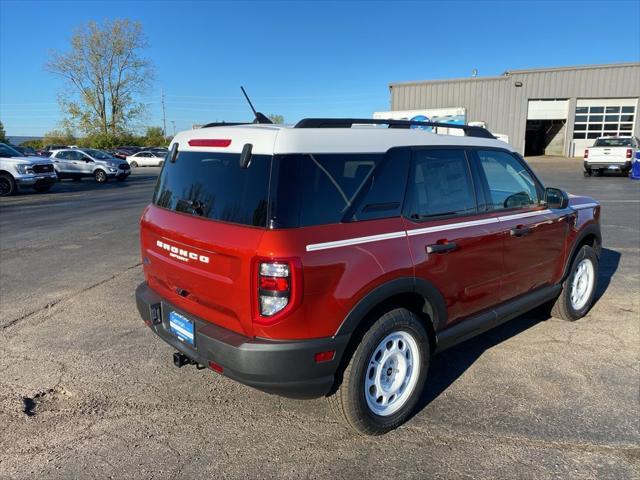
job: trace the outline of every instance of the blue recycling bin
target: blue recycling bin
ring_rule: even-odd
[[[635,154],[635,158],[633,159],[631,173],[630,178],[634,180],[640,180],[640,150],[637,150]]]

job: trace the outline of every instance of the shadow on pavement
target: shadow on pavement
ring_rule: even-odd
[[[550,306],[542,306],[467,341],[460,344],[432,358],[428,379],[424,390],[414,412],[416,414],[437,398],[451,385],[487,350],[525,331],[539,323],[550,318]],[[618,267],[621,256],[619,252],[604,248],[601,255],[598,283],[594,302],[598,301],[607,289]]]

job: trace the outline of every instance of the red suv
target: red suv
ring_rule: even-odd
[[[545,188],[520,155],[481,127],[457,126],[466,135],[443,135],[427,130],[444,127],[420,122],[345,119],[304,119],[295,126],[261,125],[216,126],[181,133],[174,138],[152,201],[141,217],[141,245],[145,282],[136,289],[138,310],[149,327],[175,350],[175,365],[197,364],[263,391],[299,398],[327,396],[336,413],[361,434],[381,434],[407,420],[425,385],[430,356],[545,303],[553,304],[553,315],[572,321],[585,315],[594,301],[601,244],[599,204],[590,198],[571,196],[555,188]]]

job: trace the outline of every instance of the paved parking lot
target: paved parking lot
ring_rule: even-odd
[[[604,243],[598,301],[588,316],[574,324],[551,319],[535,311],[442,354],[434,360],[420,409],[407,424],[381,438],[357,438],[334,419],[323,400],[297,401],[272,396],[244,387],[208,370],[176,369],[171,363],[171,348],[157,339],[139,319],[134,300],[134,287],[142,280],[137,241],[137,221],[152,192],[158,169],[138,169],[127,182],[97,185],[91,180],[58,184],[50,194],[26,194],[0,200],[0,478],[274,478],[640,478],[639,346],[640,342],[640,183],[614,176],[583,178],[579,160],[540,158],[531,161],[545,183],[601,200]]]

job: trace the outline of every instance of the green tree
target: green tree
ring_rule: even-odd
[[[284,122],[284,118],[282,115],[276,114],[269,114],[268,117],[274,124],[283,124]]]
[[[58,99],[61,107],[66,114],[67,125],[72,125],[88,135],[100,134],[115,137],[128,129],[144,113],[144,105],[140,100],[141,95],[146,94],[153,77],[153,64],[142,55],[147,43],[140,23],[126,20],[107,20],[99,24],[92,21],[79,27],[71,39],[70,50],[65,52],[53,51],[45,66],[47,70],[65,79],[65,88],[59,95]]]
[[[5,143],[7,142],[6,133],[3,125],[1,121],[0,122],[0,142]]]
[[[167,140],[164,135],[162,127],[148,127],[144,138],[145,146],[163,146],[167,144]]]
[[[34,140],[28,140],[21,143],[21,146],[28,147],[32,148],[37,150],[38,149],[42,148],[44,146],[42,142],[42,140],[32,139]]]
[[[73,145],[78,143],[78,140],[68,128],[64,130],[55,130],[45,133],[42,140],[42,145]]]

